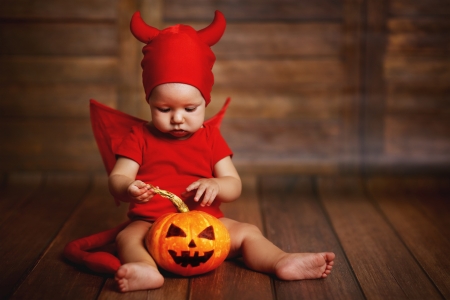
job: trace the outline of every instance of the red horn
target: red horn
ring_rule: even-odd
[[[130,24],[130,29],[133,35],[140,41],[147,44],[148,43],[159,34],[159,30],[153,27],[146,24],[143,20],[141,16],[139,11],[138,11],[133,14]]]
[[[218,42],[222,36],[225,30],[226,25],[226,21],[224,16],[220,11],[216,10],[215,12],[215,16],[213,22],[208,26],[198,31],[198,34],[203,41],[210,46],[212,46]]]

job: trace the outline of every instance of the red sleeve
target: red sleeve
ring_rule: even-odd
[[[124,138],[122,142],[119,146],[116,151],[116,156],[122,156],[133,160],[142,166],[143,158],[143,150],[142,144],[144,140],[143,135],[142,125],[132,126],[130,133]]]

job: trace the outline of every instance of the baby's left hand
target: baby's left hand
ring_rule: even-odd
[[[201,179],[191,184],[186,188],[186,192],[181,195],[186,196],[193,193],[194,190],[197,190],[194,197],[194,201],[198,202],[203,196],[203,198],[200,204],[202,207],[211,205],[220,191],[220,187],[218,183],[213,179]]]

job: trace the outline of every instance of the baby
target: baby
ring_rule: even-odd
[[[144,87],[152,118],[151,122],[133,127],[116,152],[117,162],[109,177],[109,185],[112,195],[121,201],[130,203],[128,216],[132,221],[116,238],[117,249],[122,265],[114,275],[121,292],[157,288],[163,285],[164,279],[144,245],[144,237],[155,219],[164,213],[177,211],[172,204],[154,193],[152,187],[157,186],[181,196],[191,210],[202,210],[218,218],[228,229],[231,240],[230,258],[241,257],[250,269],[275,275],[281,280],[294,280],[323,278],[330,274],[334,261],[335,253],[286,253],[265,238],[256,226],[225,218],[220,209],[220,204],[235,201],[241,194],[241,180],[231,160],[232,153],[217,128],[204,124],[206,107],[210,102],[210,94],[214,79],[211,71],[215,58],[210,47],[220,39],[225,29],[225,18],[217,11],[213,23],[204,29],[196,31],[190,26],[176,25],[160,31],[145,24],[137,12],[132,18],[131,29],[136,38],[147,44],[143,49],[144,57],[142,61]]]

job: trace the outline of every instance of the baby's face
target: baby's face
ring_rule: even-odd
[[[205,114],[205,101],[198,89],[190,85],[179,83],[166,83],[158,86],[154,88],[149,98],[149,103],[151,111],[153,125],[161,132],[168,135],[173,138],[178,139],[187,139],[203,125]]]

